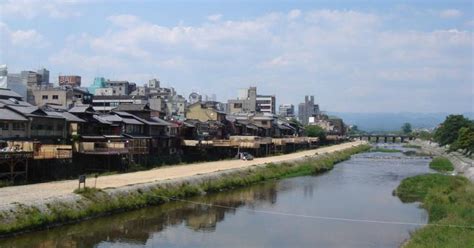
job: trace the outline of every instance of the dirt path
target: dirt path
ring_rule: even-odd
[[[236,169],[269,163],[275,163],[294,160],[313,155],[316,153],[328,153],[346,149],[367,142],[359,141],[347,143],[289,154],[262,158],[257,158],[252,161],[230,160],[199,163],[187,165],[170,166],[144,171],[114,175],[99,177],[97,183],[97,188],[116,188],[131,185],[163,180],[180,178],[226,170]],[[72,192],[78,187],[78,180],[61,181],[10,187],[0,188],[0,209],[5,208],[13,203],[19,203],[29,205],[51,199],[63,197],[73,194]],[[87,180],[88,185],[94,185],[94,178]]]

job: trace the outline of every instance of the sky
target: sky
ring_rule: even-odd
[[[80,75],[84,86],[90,85],[94,77],[100,76],[113,80],[127,80],[142,85],[157,77],[163,86],[172,87],[186,97],[193,91],[209,95],[216,94],[219,101],[237,97],[238,89],[256,85],[260,94],[275,94],[278,104],[288,103],[297,104],[303,101],[305,95],[313,95],[323,110],[338,112],[445,112],[453,113],[472,112],[474,104],[473,46],[474,10],[472,1],[256,1],[98,1],[88,0],[80,1],[0,0],[0,64],[6,64],[12,73],[24,70],[34,70],[44,67],[50,70],[52,82],[57,82],[57,75]]]

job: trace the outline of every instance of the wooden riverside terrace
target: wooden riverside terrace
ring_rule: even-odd
[[[14,181],[18,176],[23,176],[25,181],[28,179],[28,161],[33,158],[33,152],[21,151],[10,151],[8,152],[0,152],[0,179],[4,178],[8,178],[9,180]]]
[[[182,144],[185,146],[189,146],[196,147],[194,146],[213,147],[222,147],[245,148],[258,148],[262,145],[267,145],[284,146],[288,144],[313,144],[318,142],[320,140],[317,138],[303,137],[277,138],[263,138],[256,136],[230,136],[230,138],[225,140],[220,139],[218,140],[183,140]]]

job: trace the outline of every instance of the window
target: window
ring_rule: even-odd
[[[234,103],[234,108],[242,108],[242,103]]]
[[[267,125],[268,123],[268,121],[262,121],[262,125]]]
[[[48,95],[42,95],[42,99],[45,100],[49,99],[48,98]]]
[[[24,131],[25,129],[25,124],[23,123],[13,123],[13,130],[16,131]]]
[[[57,124],[57,126],[56,127],[58,131],[62,131],[64,127],[62,124]]]
[[[52,98],[54,100],[58,100],[58,95],[53,95]]]
[[[0,130],[9,130],[9,123],[5,122],[0,122]]]

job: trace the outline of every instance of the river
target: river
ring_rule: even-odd
[[[267,182],[244,188],[168,203],[163,205],[86,221],[79,223],[26,234],[6,239],[0,240],[0,247],[127,247],[327,247],[399,247],[404,240],[408,239],[411,232],[420,227],[408,223],[427,223],[428,219],[426,211],[420,208],[418,203],[403,204],[392,192],[403,178],[432,171],[428,167],[429,159],[418,157],[408,157],[400,153],[364,153],[353,156],[350,160],[337,164],[334,169],[321,175],[300,177]]]

